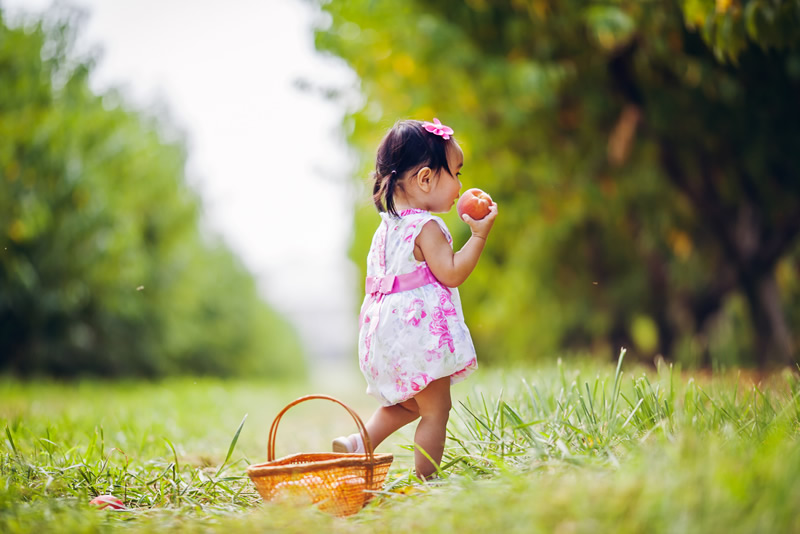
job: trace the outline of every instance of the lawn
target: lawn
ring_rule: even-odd
[[[313,392],[331,394],[345,401],[366,418],[374,407],[357,378],[320,385],[203,379],[175,379],[156,383],[87,381],[74,383],[0,381],[0,532],[284,531],[289,532],[562,532],[800,532],[800,517],[795,510],[800,498],[800,378],[791,370],[758,379],[736,370],[711,374],[683,372],[665,365],[655,369],[568,361],[529,368],[482,370],[453,388],[454,402],[441,478],[421,485],[412,477],[411,425],[397,434],[378,451],[396,454],[384,491],[354,517],[336,519],[312,507],[262,502],[244,472],[248,465],[265,461],[268,430],[274,416],[294,398]],[[331,402],[311,401],[289,410],[281,423],[276,441],[278,456],[304,451],[328,450],[331,438],[353,430],[347,413]],[[93,496],[110,492],[124,500],[127,511],[96,510],[88,503]]]

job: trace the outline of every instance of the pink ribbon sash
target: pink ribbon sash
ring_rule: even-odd
[[[409,273],[398,275],[389,274],[382,276],[371,276],[366,278],[366,294],[373,295],[377,293],[386,294],[401,292],[417,288],[432,283],[438,282],[434,275],[427,266]]]

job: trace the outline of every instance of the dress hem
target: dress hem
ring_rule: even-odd
[[[463,368],[451,374],[438,377],[432,379],[430,382],[450,376],[450,386],[463,381],[478,368],[477,359],[475,359]],[[393,406],[414,398],[419,392],[425,389],[424,387],[419,391],[414,391],[409,395],[404,397],[399,400],[393,402],[381,395],[379,391],[375,391],[368,385],[366,393],[377,399],[384,407]]]

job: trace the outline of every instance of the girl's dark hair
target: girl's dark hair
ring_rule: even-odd
[[[448,140],[425,130],[422,121],[412,120],[403,120],[397,122],[384,137],[378,148],[374,175],[373,200],[379,212],[387,211],[394,216],[398,216],[394,203],[394,194],[397,187],[403,188],[400,181],[407,171],[421,168],[427,166],[435,173],[444,168],[452,173],[447,161],[446,149],[447,145],[454,142],[452,137]]]

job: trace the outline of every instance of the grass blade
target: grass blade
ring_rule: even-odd
[[[223,470],[229,461],[232,455],[244,424],[249,414],[245,414],[239,426],[234,435],[229,447],[227,455],[224,461],[220,466],[218,470],[215,474],[216,478]]]
[[[13,451],[16,456],[19,456],[19,453],[16,447],[11,431],[7,425],[5,427],[5,432],[10,444]]]

